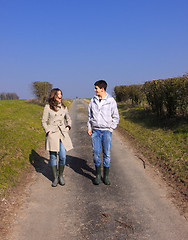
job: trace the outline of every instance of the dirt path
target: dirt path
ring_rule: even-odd
[[[107,186],[102,183],[98,186],[92,184],[94,177],[94,167],[92,159],[91,139],[87,134],[87,104],[79,100],[75,100],[71,107],[70,112],[73,122],[73,126],[71,132],[71,137],[75,148],[68,153],[65,174],[66,185],[63,187],[59,185],[55,188],[51,188],[51,173],[48,163],[48,155],[44,155],[34,152],[32,158],[36,173],[34,174],[32,184],[28,185],[22,205],[16,215],[9,231],[8,240],[51,240],[62,239],[66,240],[79,239],[99,240],[98,239],[110,240],[114,239],[123,240],[127,239],[136,240],[148,239],[157,240],[183,240],[188,239],[188,223],[167,197],[167,192],[153,179],[151,174],[147,170],[143,168],[143,164],[140,160],[136,158],[125,144],[117,132],[113,132],[112,155],[112,165],[110,171],[111,186]]]

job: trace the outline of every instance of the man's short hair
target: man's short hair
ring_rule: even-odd
[[[105,92],[107,88],[107,84],[105,80],[99,80],[97,81],[96,81],[94,85],[99,87],[100,89],[104,88]]]

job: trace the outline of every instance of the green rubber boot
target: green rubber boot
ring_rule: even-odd
[[[100,185],[99,184],[101,180],[101,165],[97,167],[95,164],[96,173],[96,177],[94,181],[95,186],[96,185]]]
[[[52,172],[54,179],[52,183],[52,187],[56,187],[58,183],[58,178],[57,169],[57,165],[53,166],[51,166],[52,170]]]
[[[104,184],[106,185],[110,185],[110,182],[108,178],[109,174],[109,167],[105,167],[103,168],[104,174]]]
[[[64,184],[65,186],[65,182],[63,177],[64,165],[59,165],[59,184],[63,186]]]

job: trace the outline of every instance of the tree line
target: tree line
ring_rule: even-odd
[[[19,99],[19,96],[15,93],[7,93],[4,92],[0,93],[0,100],[15,100]]]

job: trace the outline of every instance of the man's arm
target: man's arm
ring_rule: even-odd
[[[119,114],[116,101],[114,100],[116,99],[113,99],[112,104],[111,114],[112,118],[112,123],[111,128],[114,130],[117,126],[119,122]]]
[[[91,111],[91,100],[88,107],[88,120],[87,124],[88,128],[88,135],[91,136],[92,134],[92,129],[91,122],[90,122],[92,114]]]

